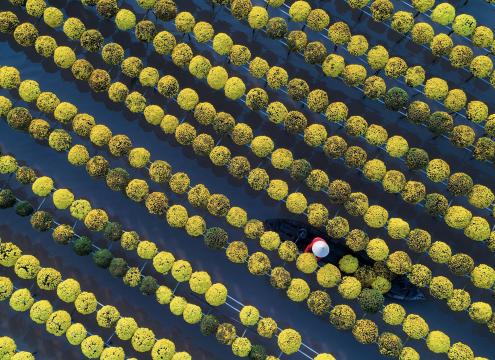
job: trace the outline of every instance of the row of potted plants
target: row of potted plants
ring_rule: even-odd
[[[272,285],[278,288],[285,288],[289,297],[294,301],[303,301],[308,297],[308,304],[315,313],[322,315],[329,312],[331,303],[329,295],[322,291],[313,291],[310,296],[307,283],[302,279],[291,279],[290,275],[284,268],[272,268],[270,277]],[[337,306],[333,310],[333,321],[331,316],[331,320],[339,329],[349,329],[353,327],[349,322],[357,322],[352,308],[346,305]],[[409,354],[416,354],[412,348],[406,348],[402,349],[400,338],[388,333],[383,338],[380,344],[381,351],[397,351]],[[245,253],[242,247],[242,241],[237,241],[229,244],[226,252],[230,260],[239,263],[247,261],[247,247],[245,247]],[[272,337],[276,331],[277,327],[273,320],[265,318],[260,320],[257,331],[261,336]],[[368,338],[367,332],[371,331],[372,338],[377,328],[366,321],[360,325],[354,331],[358,340],[365,343],[370,340],[364,340],[360,337]],[[323,271],[319,272],[321,277],[320,281],[335,282],[335,271],[339,272],[338,268],[334,267],[328,267]],[[347,284],[342,283],[339,292],[346,294],[352,292],[353,286],[359,286],[360,282],[353,277],[348,277]],[[219,242],[218,238],[223,236],[219,228],[212,228],[205,236],[205,241],[208,237],[210,243]],[[259,263],[259,259],[253,254],[248,262],[250,269],[259,273],[260,265],[266,269],[265,265]],[[248,308],[240,315],[241,321],[247,324],[252,320],[253,309]],[[229,327],[223,327],[221,333],[218,337],[232,340],[232,329]],[[43,211],[38,211],[32,215],[31,222],[38,230],[42,230],[37,219]],[[284,348],[287,353],[292,353],[296,351],[297,344],[292,341],[287,343],[287,347]],[[362,302],[363,306],[367,306],[367,302],[369,298],[376,295],[376,290],[363,297]],[[0,156],[0,163],[5,164],[8,156],[12,162],[12,158],[9,155]],[[88,214],[84,220],[84,224],[89,223]],[[345,321],[346,325],[341,325],[341,317]],[[295,334],[291,332],[290,338],[294,339]],[[204,326],[210,328],[210,324],[204,324]],[[279,338],[279,342],[283,341],[284,337]],[[378,334],[377,333],[375,341],[377,341]],[[46,213],[42,215],[46,218]],[[371,329],[366,328],[371,325]],[[9,254],[13,253],[9,250]],[[343,310],[344,314],[340,314]]]
[[[450,260],[448,256],[444,257],[439,261],[448,262]],[[438,257],[436,256],[434,251],[431,251],[432,257],[432,258],[436,259]],[[407,230],[406,233],[405,232],[404,236],[407,236]],[[443,248],[445,248],[445,246],[440,247]],[[429,244],[426,246],[429,247]],[[448,246],[447,244],[447,248],[449,248]],[[444,244],[443,242],[442,244]],[[327,212],[328,214],[328,211]]]
[[[144,327],[139,327],[134,318],[122,316],[117,308],[111,305],[104,305],[100,303],[92,292],[82,290],[77,279],[71,278],[64,279],[61,273],[55,268],[41,266],[39,259],[32,255],[23,253],[22,249],[14,243],[8,242],[1,243],[3,257],[0,265],[7,267],[13,267],[18,278],[23,279],[34,280],[40,290],[55,291],[59,300],[68,303],[73,303],[77,312],[84,315],[95,313],[97,324],[102,328],[112,328],[121,340],[129,340],[135,351],[142,353],[151,352],[151,357],[157,359],[162,352],[167,353],[172,360],[190,360],[191,356],[186,352],[176,352],[174,343],[167,338],[157,339],[151,329]],[[10,291],[2,293],[10,296],[9,304],[16,311],[22,312],[29,310],[31,319],[38,324],[44,324],[48,332],[56,336],[66,335],[69,342],[73,345],[80,345],[82,353],[88,358],[118,358],[122,359],[126,356],[122,347],[106,347],[103,339],[97,335],[88,335],[83,324],[72,323],[71,314],[64,310],[54,310],[52,304],[46,300],[35,301],[31,291],[24,289],[13,291],[12,283],[7,281],[2,287]]]
[[[463,125],[454,128],[454,122],[452,116],[444,111],[437,111],[433,117],[429,117],[430,111],[428,105],[421,101],[409,102],[409,95],[403,89],[396,87],[392,88],[387,92],[386,86],[381,78],[375,75],[367,78],[365,67],[356,64],[346,66],[342,57],[333,53],[325,58],[323,53],[321,66],[326,76],[340,77],[346,84],[359,88],[366,96],[376,99],[392,110],[398,111],[405,117],[410,118],[414,122],[427,127],[435,134],[440,134],[450,139],[454,145],[474,152],[476,158],[484,161],[491,157],[480,156],[483,148],[490,147],[493,154],[495,143],[488,137],[480,137],[473,151],[470,147],[475,142],[475,131],[471,126]],[[426,95],[431,99],[443,104],[450,112],[457,112],[466,106],[467,102],[466,94],[460,89],[449,90],[448,84],[442,78],[430,78],[425,86]],[[478,123],[488,120],[484,131],[490,136],[493,120],[489,117],[487,105],[477,100],[470,102],[466,112],[467,116],[460,114],[461,116],[474,122],[477,127],[483,127]],[[378,72],[390,62],[390,68],[398,71],[402,68],[407,76],[407,67],[402,67],[398,58],[387,59],[377,68]],[[308,61],[307,45],[303,40],[301,49],[295,49]],[[414,117],[414,109],[423,108],[417,115],[424,115],[426,109],[426,117]],[[375,49],[377,57],[383,53],[383,49]],[[411,70],[409,76],[417,76],[416,72]],[[271,32],[266,30],[269,37]],[[406,79],[406,83],[413,80]],[[421,83],[425,80],[420,78]],[[285,33],[280,36],[285,37]]]
[[[472,36],[473,42],[484,48],[492,48],[488,51],[493,51],[492,43],[493,33],[487,26],[478,26],[473,16],[466,14],[455,15],[455,8],[447,3],[440,4],[433,10],[431,18],[434,22],[443,25],[453,24],[453,28],[448,34],[440,32],[436,35],[432,26],[423,22],[416,22],[416,18],[412,12],[406,11],[394,11],[393,7],[390,2],[374,1],[370,6],[367,0],[347,1],[351,8],[360,9],[368,8],[372,19],[377,22],[382,22],[399,34],[412,40],[425,48],[429,49],[434,56],[445,57],[454,68],[464,68],[475,76],[482,78],[489,76],[492,72],[489,66],[492,62],[488,56],[482,54],[483,60],[478,64],[473,66],[470,62],[473,58],[473,47],[462,45],[455,45],[449,34],[455,32],[461,36]],[[488,71],[480,76],[476,73],[481,62],[483,67],[488,66]],[[453,52],[456,47],[459,52]],[[424,3],[420,6],[425,9]]]
[[[374,70],[384,69],[386,76],[393,78],[405,77],[405,85],[413,87],[422,87],[426,77],[425,69],[421,66],[408,66],[404,59],[396,56],[390,58],[387,50],[383,45],[370,46],[365,35],[352,35],[348,23],[341,21],[335,22],[329,28],[330,18],[324,9],[312,9],[310,4],[305,1],[296,1],[288,8],[288,13],[283,11],[291,21],[298,23],[305,23],[303,29],[292,32],[292,38],[296,37],[303,51],[307,37],[304,32],[305,27],[320,33],[336,47],[340,46],[345,48],[350,55],[359,57]],[[410,27],[413,41],[421,45],[428,44],[435,39],[445,47],[446,55],[451,55],[451,62],[455,63],[462,61],[467,65],[472,64],[471,68],[473,72],[479,71],[478,75],[487,76],[491,73],[492,63],[489,57],[483,56],[474,59],[473,51],[462,45],[455,46],[449,36],[442,34],[435,36],[433,28],[429,24],[422,22],[415,24],[411,15],[412,24],[407,23],[409,14],[402,11],[397,15],[392,15],[393,6],[390,1],[379,0],[374,2],[371,8],[372,16],[376,15],[380,17],[393,17],[392,23],[399,26]],[[266,9],[258,6],[252,6],[248,0],[236,0],[229,5],[232,15],[239,20],[246,20],[253,29],[263,29],[270,35],[274,23],[278,21],[278,27],[283,29],[284,19],[277,17],[270,17]],[[485,44],[493,42],[493,33],[487,27],[481,26],[476,31],[477,39]],[[458,19],[468,20],[469,26],[476,23],[471,18],[465,19],[465,14]],[[293,40],[289,33],[288,40]],[[425,94],[429,97],[431,90]],[[483,74],[484,70],[488,75]],[[326,30],[324,35],[322,30]],[[488,68],[483,68],[482,64]]]
[[[377,136],[382,141],[387,138],[386,130],[377,126],[371,125],[370,135],[368,136],[368,130],[366,121],[362,118],[357,116],[347,118],[346,125],[351,135],[359,135],[366,138],[369,143],[372,137],[376,140]],[[387,143],[387,151],[390,147],[390,152],[393,153],[392,156],[398,156],[402,155],[404,158],[408,152],[408,148],[407,141],[400,137],[391,137]],[[341,113],[347,114],[347,108],[341,103],[332,103],[328,108],[330,113],[335,112],[340,112],[341,114],[334,114],[335,121],[342,121]],[[179,104],[183,107],[188,109],[192,106],[188,106],[191,101],[193,101],[190,105],[194,105],[194,101],[185,96],[179,96]],[[248,94],[248,98],[260,100],[256,98],[263,95],[264,89],[254,88]],[[411,157],[410,162],[422,162],[425,163],[425,158],[428,156],[423,153],[419,154],[419,151],[415,151],[416,161]],[[431,174],[427,171],[428,177],[434,181],[443,181],[447,176],[437,176],[438,174]],[[488,198],[490,194],[490,190],[483,186],[477,186],[473,189],[478,190],[477,193],[482,192],[487,193]],[[449,166],[435,158],[434,162],[440,163],[442,169],[447,169],[448,173],[450,171]],[[149,74],[150,72],[157,73],[156,69],[148,67],[146,73]],[[114,88],[113,94],[117,91],[123,92],[122,86]],[[196,57],[194,60],[198,63],[202,63],[202,57]],[[197,93],[191,93],[192,97],[197,97]],[[105,60],[105,50],[102,54]],[[419,159],[424,161],[418,161],[418,157],[422,159]],[[169,83],[174,81],[169,79]],[[265,91],[265,96],[267,99],[267,95]],[[111,93],[109,97],[113,97]],[[375,136],[371,136],[373,132]],[[366,133],[366,137],[362,135]],[[482,204],[486,204],[485,200]],[[121,60],[122,64],[125,63]],[[192,70],[191,72],[196,75]],[[271,104],[267,106],[269,108]],[[313,130],[317,130],[315,127]]]
[[[92,359],[97,358],[104,360],[117,359],[124,359],[124,350],[120,347],[108,346],[100,335],[89,332],[83,324],[76,322],[72,323],[70,314],[64,310],[56,310],[48,300],[42,299],[36,301],[34,296],[29,288],[15,288],[11,279],[6,276],[0,276],[0,286],[2,290],[0,297],[1,301],[8,301],[11,308],[17,312],[25,312],[29,310],[31,319],[37,324],[45,324],[45,328],[48,333],[57,336],[61,336],[65,333],[68,342],[72,345],[79,346],[84,357]],[[2,346],[0,352],[3,357],[14,360],[31,360],[35,358],[31,353],[23,351],[16,353],[16,343],[2,336],[1,341]],[[177,357],[177,360],[187,358]],[[128,358],[131,360],[135,358]]]
[[[60,209],[70,209],[71,213],[76,219],[84,221],[85,226],[92,231],[103,231],[111,235],[114,240],[120,239],[121,246],[126,250],[136,250],[139,257],[152,261],[156,271],[160,273],[171,273],[175,280],[182,282],[188,281],[192,291],[204,294],[206,302],[213,306],[220,306],[227,300],[227,289],[223,284],[217,283],[212,285],[210,277],[206,272],[193,272],[190,263],[184,260],[175,260],[173,253],[162,251],[158,252],[158,247],[154,242],[147,240],[139,241],[139,235],[133,231],[123,231],[118,223],[109,222],[107,213],[101,209],[93,209],[90,203],[84,199],[75,200],[74,196],[68,189],[58,189],[53,194],[53,201],[55,206]],[[184,227],[189,236],[199,236],[205,234],[206,224],[201,216],[188,216],[187,211],[183,206],[169,204],[165,194],[157,192],[149,192],[146,181],[137,179],[129,180],[125,170],[120,168],[108,170],[108,162],[101,156],[95,156],[90,159],[80,155],[89,154],[86,148],[81,145],[74,145],[68,153],[69,160],[75,158],[86,159],[86,169],[91,176],[106,176],[107,185],[113,190],[121,190],[116,184],[125,187],[127,196],[134,201],[144,201],[149,212],[155,215],[164,215],[171,227]],[[149,293],[156,281],[149,277],[144,277],[141,282],[141,274],[138,267],[130,267],[126,272],[121,274],[125,283],[131,286],[139,286]],[[32,184],[32,191],[39,196],[46,196],[52,194],[53,189],[53,179],[46,177],[42,177],[35,180]],[[163,161],[156,161],[150,166],[150,171],[163,181],[163,170],[170,170],[168,164]],[[65,243],[74,235],[70,226],[57,227],[59,236],[58,242]],[[113,268],[111,254],[104,250],[97,255],[100,266]],[[203,190],[209,191],[202,185],[190,189],[191,199],[198,190],[200,196],[204,195]],[[32,223],[39,230],[43,229],[46,213],[42,214],[40,220]],[[216,243],[218,234],[213,230],[211,242]],[[50,132],[55,134],[67,133],[61,129]],[[115,266],[123,266],[120,259]],[[83,161],[73,165],[78,166],[83,165]],[[275,323],[273,319],[266,319],[272,323]],[[216,208],[214,203],[210,208]],[[177,189],[171,184],[172,189]],[[212,198],[211,203],[216,201]]]
[[[405,236],[407,236],[407,231],[406,234]],[[448,261],[448,260],[447,259],[447,261]]]
[[[254,265],[255,264],[253,260],[253,265],[251,268],[251,271],[253,271],[257,268],[259,268],[259,264]],[[353,260],[351,260],[351,263],[356,262]],[[244,258],[242,262],[246,260],[246,258]],[[246,257],[247,255],[247,248],[246,250]],[[259,263],[259,262],[261,259],[260,257],[260,260],[256,261]],[[346,288],[344,287],[342,287],[342,289]],[[300,301],[304,300],[304,298],[301,300]],[[341,290],[343,291],[345,290]],[[266,269],[266,266],[265,267]]]
[[[167,306],[173,315],[182,317],[187,324],[198,324],[205,335],[210,335],[213,328],[219,342],[231,346],[234,354],[243,357],[249,355],[266,354],[266,350],[259,345],[251,345],[249,338],[237,336],[235,327],[230,323],[219,324],[215,316],[204,313],[200,306],[189,302],[184,296],[175,295],[175,290],[165,285],[160,285],[154,276],[142,274],[142,269],[136,266],[130,266],[124,258],[114,257],[108,249],[100,248],[93,244],[90,238],[76,234],[71,225],[58,223],[50,212],[38,209],[33,214],[33,207],[27,202],[18,200],[10,189],[3,189],[0,193],[0,208],[14,207],[18,215],[31,216],[31,224],[34,229],[41,232],[52,230],[52,237],[57,244],[70,245],[79,256],[91,255],[97,267],[108,269],[112,276],[122,279],[127,286],[139,288],[144,296],[154,295],[158,303]],[[95,227],[101,228],[108,240],[119,241],[126,251],[135,248],[140,258],[152,261],[154,270],[161,275],[170,274],[177,283],[187,282],[191,291],[204,296],[207,303],[216,308],[225,303],[227,296],[227,288],[221,283],[212,284],[211,276],[205,271],[194,271],[187,260],[176,260],[172,253],[165,251],[158,251],[157,246],[150,240],[139,240],[139,236],[134,230],[124,231],[119,223],[102,220],[106,213],[103,209],[91,209],[91,205],[86,199],[76,199],[66,208],[76,220],[81,220],[82,214],[85,227],[96,232]],[[25,268],[34,269],[32,275],[35,276],[40,268],[38,260],[29,255],[18,260],[14,259],[22,254],[10,245],[0,252],[6,264],[20,261],[19,266],[20,272]],[[59,209],[64,209],[69,199],[74,199],[74,195],[67,189],[58,189],[50,193],[54,204]],[[116,328],[116,335],[123,340],[131,340],[132,332],[127,339],[124,331],[130,332],[135,330],[135,321],[131,318],[124,318],[121,330]],[[93,296],[85,294],[80,304],[80,309],[88,309],[100,305]],[[26,173],[35,174],[31,168],[19,167],[16,172],[16,178],[22,184],[26,184]],[[47,182],[48,177],[44,176],[37,178],[30,176],[33,192],[40,197],[39,182]],[[223,339],[222,335],[226,328],[230,333],[229,339]],[[264,318],[263,322],[277,323],[272,318]],[[285,330],[276,328],[273,332],[281,332]],[[206,326],[210,332],[203,330]],[[83,314],[91,314],[94,310]]]
[[[346,120],[348,110],[346,106],[341,103],[333,103],[328,106],[327,113],[331,113],[332,121],[343,122],[351,135],[364,137],[370,143],[377,145],[387,144],[386,148],[388,153],[395,157],[405,157],[408,153],[409,147],[406,140],[401,137],[387,138],[394,141],[387,141],[386,130],[374,124],[368,126],[367,122],[362,117],[356,116],[352,116]],[[251,108],[261,101],[269,96],[262,89],[254,88],[248,93],[247,102],[252,104]],[[423,152],[415,151],[415,156],[410,156],[410,163],[419,163],[428,170],[428,163],[427,156]],[[194,63],[189,65],[189,70],[193,75],[198,76],[197,72],[193,71],[198,67],[193,64],[200,64],[204,73],[207,73],[203,66],[207,66],[203,57],[196,57]],[[190,109],[195,102],[190,99],[186,99],[184,95],[178,99],[183,101],[179,102],[180,106],[186,109]],[[449,176],[438,176],[431,171],[427,172],[427,176],[433,181],[443,181]],[[208,71],[208,77],[209,83],[217,83],[218,77]],[[491,191],[483,186],[476,186],[477,193],[487,190],[488,198]],[[152,71],[156,73],[159,70],[152,68],[147,68],[147,72]],[[460,136],[464,135],[461,125],[458,129]],[[271,104],[267,103],[263,109],[270,109]],[[442,168],[450,168],[441,161]],[[257,62],[260,58],[255,58],[251,63]],[[197,93],[192,95],[197,98]],[[313,98],[318,98],[317,93]],[[420,108],[421,104],[415,104]],[[434,162],[439,163],[438,158]],[[174,36],[169,33],[167,36]],[[371,131],[367,131],[371,126]],[[167,79],[171,82],[174,80]],[[212,75],[210,80],[209,75]]]
[[[416,10],[415,18],[420,13],[424,14],[435,23],[445,26],[448,30],[454,32],[460,36],[471,41],[475,47],[482,48],[490,52],[493,41],[493,30],[487,26],[482,25],[478,25],[475,16],[467,14],[456,14],[456,9],[449,3],[442,2],[436,5],[436,1],[424,0],[414,0],[410,4],[406,1],[402,0],[400,2]],[[369,7],[372,12],[373,18],[377,21],[383,21],[392,18],[392,26],[394,26],[393,22],[394,16],[394,4],[388,1],[373,1]],[[268,6],[275,8],[284,7],[291,9],[284,1],[278,0],[266,0]],[[317,9],[313,9],[310,17],[309,22],[316,17],[319,12],[314,13]],[[358,5],[360,5],[364,2],[349,2],[350,6],[354,8]],[[473,21],[467,24],[467,20],[471,19],[472,17]],[[369,2],[363,6],[368,7]],[[325,19],[327,17],[321,15]]]

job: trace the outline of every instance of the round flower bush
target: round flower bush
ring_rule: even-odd
[[[257,324],[259,319],[259,312],[257,308],[247,305],[249,306],[244,306],[239,314],[239,317],[243,325],[248,326],[253,326]]]
[[[495,270],[491,267],[485,264],[481,264],[476,267],[472,270],[471,275],[472,281],[475,286],[479,288],[486,289],[490,288],[494,285],[495,281]]]
[[[344,255],[339,261],[339,269],[343,272],[349,274],[350,274],[354,273],[357,269],[359,265],[358,259],[355,257],[351,255]]]
[[[396,251],[391,253],[388,258],[386,263],[388,268],[395,274],[402,275],[408,273],[411,269],[411,259],[407,253],[403,251]]]
[[[229,260],[234,263],[243,263],[247,261],[248,255],[248,251],[247,247],[243,242],[239,241],[235,241],[231,243],[230,243],[226,250],[226,254]],[[212,247],[211,244],[210,247]]]
[[[355,277],[349,276],[344,276],[341,282],[338,287],[339,294],[345,299],[354,299],[358,297],[361,292],[361,283]]]
[[[33,279],[41,268],[40,265],[39,260],[35,257],[31,255],[23,255],[19,257],[15,260],[14,270],[16,275],[22,279]]]
[[[442,25],[446,25],[450,24],[454,21],[455,15],[455,8],[451,5],[447,3],[443,3],[438,5],[433,9],[432,14],[432,19],[433,21]]]
[[[444,333],[440,331],[434,330],[436,331],[431,331],[428,335],[426,339],[426,343],[429,350],[435,353],[447,353],[450,347],[450,338]]]
[[[423,318],[418,315],[414,314],[409,314],[404,320],[402,326],[403,331],[410,337],[414,339],[420,339],[424,337],[429,333],[429,329],[428,325]]]
[[[200,325],[200,330],[203,335],[206,336],[212,335],[216,333],[218,328],[219,324],[218,320],[212,315],[209,314],[202,317]]]
[[[302,343],[302,339],[300,334],[296,330],[290,329],[284,329],[279,333],[277,341],[279,347],[282,352],[289,355],[294,353],[298,351]]]
[[[327,288],[334,287],[341,282],[341,274],[339,269],[335,265],[331,264],[326,264],[318,270],[317,273],[317,280],[318,284],[322,286]]]
[[[329,319],[331,324],[339,330],[348,330],[352,329],[356,321],[356,315],[353,309],[347,305],[336,305],[330,312],[330,317]]]
[[[205,295],[205,299],[210,305],[215,306],[219,306],[226,302],[227,295],[227,291],[226,287],[222,284],[218,283],[214,283],[206,292]]]
[[[448,263],[451,258],[452,253],[449,245],[441,241],[435,241],[431,246],[429,250],[428,249],[428,253],[430,257],[434,262],[441,263]]]
[[[237,336],[236,335],[236,329],[232,324],[228,323],[222,323],[218,325],[216,332],[216,339],[221,343],[227,345],[232,345],[233,342]]]
[[[470,305],[468,312],[471,319],[476,322],[481,323],[483,324],[488,322],[491,318],[493,314],[493,312],[492,308],[489,303],[481,302],[475,302]]]
[[[287,295],[292,301],[297,302],[301,302],[303,301],[309,296],[310,290],[309,286],[305,280],[296,278],[291,280],[289,287],[287,290]]]
[[[356,321],[356,322],[352,329],[352,332],[355,338],[359,343],[366,344],[370,344],[376,342],[378,338],[378,327],[373,321],[365,319],[361,319]]]
[[[454,289],[452,296],[447,302],[447,304],[452,311],[463,311],[467,310],[471,303],[471,298],[469,293],[463,290],[459,289]]]
[[[315,314],[320,316],[325,314],[329,312],[331,305],[331,299],[329,295],[325,292],[320,290],[316,290],[311,293],[307,300],[307,305],[310,311]]]
[[[471,348],[468,346],[460,342],[457,342],[452,345],[449,350],[447,354],[449,360],[458,359],[474,359],[474,354]]]
[[[251,274],[256,275],[262,275],[268,273],[271,267],[270,261],[266,254],[262,252],[256,252],[249,256],[248,263],[248,269]]]
[[[83,324],[79,323],[74,323],[70,325],[65,334],[68,341],[71,345],[80,345],[83,340],[87,337],[87,332]]]
[[[452,111],[459,111],[465,107],[467,102],[467,97],[464,91],[463,91],[459,89],[453,89],[448,92],[448,93],[446,97],[443,102],[447,109],[451,110]]]
[[[93,209],[88,212],[84,218],[84,223],[88,230],[93,231],[102,231],[105,227],[109,221],[108,216],[104,210],[98,209]]]
[[[126,9],[122,9],[117,12],[117,13],[115,17],[115,21],[116,25],[119,29],[120,30],[125,31],[130,30],[135,27],[136,23],[136,18],[135,14],[131,11]]]
[[[485,208],[489,206],[495,200],[495,196],[491,190],[487,187],[483,185],[477,184],[472,186],[468,194],[468,200],[470,204],[478,208]]]
[[[380,354],[387,356],[397,357],[401,355],[403,349],[403,345],[401,339],[397,335],[387,332],[383,332],[378,338],[378,346]]]
[[[258,323],[257,329],[257,333],[261,336],[267,338],[272,338],[278,329],[277,327],[277,323],[271,318],[262,318]]]
[[[438,276],[432,278],[430,282],[430,294],[436,298],[441,299],[449,299],[452,295],[453,289],[453,285],[449,279],[443,276]]]
[[[437,135],[444,134],[452,131],[453,127],[453,119],[451,115],[445,112],[440,111],[436,111],[430,115],[426,122],[426,124],[433,133]]]
[[[152,330],[145,328],[138,328],[132,336],[131,341],[132,346],[136,351],[141,353],[146,352],[152,349],[152,348],[155,343],[155,336]]]
[[[212,25],[206,22],[201,21],[197,23],[196,23],[193,29],[193,32],[194,36],[198,42],[202,43],[207,42],[213,38],[214,32]]]
[[[401,157],[405,156],[409,149],[409,147],[408,143],[406,139],[400,136],[392,136],[387,140],[386,145],[386,149],[388,154],[393,157]]]
[[[183,313],[182,313],[184,321],[189,324],[196,324],[200,322],[201,321],[202,313],[201,309],[199,306],[192,304],[187,304],[184,309]]]
[[[250,61],[249,66],[249,71],[251,75],[257,78],[263,78],[266,74],[270,67],[267,61],[264,59],[260,57],[255,57]]]
[[[377,205],[373,205],[369,207],[364,215],[364,219],[367,225],[373,228],[380,228],[386,225],[388,218],[388,211],[382,207]]]
[[[358,298],[358,301],[362,310],[367,313],[375,313],[382,309],[384,302],[384,298],[380,291],[373,289],[363,289]]]
[[[469,238],[475,241],[483,241],[487,240],[490,236],[490,225],[487,220],[481,217],[475,216],[471,218],[471,220],[468,226],[464,230],[464,234]]]
[[[294,242],[290,241],[285,241],[279,246],[278,253],[279,257],[283,260],[289,262],[295,261],[297,257],[298,253],[297,245]]]
[[[445,221],[447,225],[453,228],[458,229],[463,229],[468,226],[470,222],[472,217],[472,213],[468,210],[461,206],[456,205],[449,207],[445,215]]]
[[[406,312],[404,308],[400,305],[395,303],[392,303],[387,305],[383,308],[383,312],[382,317],[384,321],[385,322],[390,325],[396,326],[402,324],[406,316]]]
[[[309,253],[304,253],[299,255],[296,261],[296,265],[299,270],[305,273],[313,273],[317,268],[317,262],[316,258],[313,254]]]
[[[51,178],[46,176],[41,176],[43,177],[38,178],[34,181],[32,185],[32,192],[38,196],[45,196],[49,195],[52,190],[54,186],[54,182]]]
[[[252,347],[251,343],[249,339],[244,337],[237,337],[233,342],[231,346],[233,354],[240,357],[244,357],[248,356],[251,351]]]
[[[299,214],[303,213],[305,209],[306,211],[307,205],[307,201],[305,197],[302,193],[292,193],[290,194],[289,194],[286,200],[286,206],[288,210],[292,213]]]

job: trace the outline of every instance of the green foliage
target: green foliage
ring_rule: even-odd
[[[414,25],[411,31],[412,38],[414,42],[421,45],[425,45],[430,44],[435,34],[433,27],[430,24],[422,22],[419,22]]]
[[[216,52],[220,55],[225,55],[229,54],[232,47],[234,43],[230,36],[224,33],[219,33],[214,36],[213,40],[213,44],[212,44],[215,51]]]
[[[141,20],[136,24],[135,29],[135,35],[137,39],[143,42],[150,42],[154,39],[156,32],[156,27],[154,23],[148,20]]]
[[[268,36],[272,39],[278,39],[283,38],[287,35],[288,31],[288,25],[286,20],[280,17],[273,17],[268,20],[268,21],[266,25],[266,32]]]
[[[447,353],[450,347],[450,338],[444,333],[440,331],[434,330],[436,331],[431,331],[428,335],[426,339],[426,343],[429,350],[435,353]]]
[[[0,32],[5,33],[9,33],[9,34],[13,33],[15,29],[19,24],[19,20],[18,18],[13,12],[9,11],[4,11],[0,13]]]
[[[14,32],[13,30],[13,35],[16,42],[20,45],[24,47],[28,47],[34,45],[37,38],[39,34],[35,26],[30,23],[26,22],[16,26]]]
[[[395,87],[389,89],[385,95],[384,100],[385,106],[389,109],[393,111],[398,111],[407,106],[409,101],[409,97],[406,91],[401,88]]]
[[[280,332],[278,336],[277,343],[281,351],[285,354],[292,354],[298,351],[301,345],[302,341],[301,335],[297,331],[293,329],[285,329]]]
[[[466,14],[460,14],[454,18],[454,20],[452,24],[452,28],[456,34],[463,36],[471,36],[476,28],[476,20],[473,16]]]
[[[428,324],[425,321],[425,320],[418,315],[414,314],[409,314],[404,320],[402,329],[408,336],[414,339],[420,339],[424,337],[428,334],[429,330]]]
[[[244,95],[246,90],[246,86],[242,80],[243,79],[241,79],[237,77],[231,77],[225,82],[224,89],[224,93],[226,97],[232,100],[236,100],[240,98]]]
[[[357,341],[363,344],[370,344],[376,342],[378,338],[378,327],[373,321],[365,319],[361,319],[357,321],[352,330],[354,336]]]
[[[330,323],[339,330],[348,330],[352,329],[356,321],[356,315],[352,308],[347,305],[337,305],[330,311]]]
[[[375,313],[382,309],[384,302],[384,298],[382,294],[378,290],[372,289],[363,289],[358,298],[358,301],[362,310],[367,313]]]
[[[396,11],[392,17],[391,24],[392,28],[396,31],[402,34],[407,34],[413,28],[415,21],[412,13],[411,12],[401,11]]]
[[[372,16],[372,18],[376,21],[381,22],[389,20],[392,16],[394,11],[394,5],[388,0],[374,0],[370,7]]]
[[[454,46],[453,41],[448,35],[444,33],[440,33],[433,37],[432,42],[431,40],[430,46],[432,53],[436,56],[446,56],[450,54]]]

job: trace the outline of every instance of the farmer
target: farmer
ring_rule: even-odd
[[[323,239],[319,237],[315,237],[312,241],[312,242],[308,244],[304,251],[306,253],[312,252],[318,260],[325,257],[329,254],[329,247],[326,241]]]

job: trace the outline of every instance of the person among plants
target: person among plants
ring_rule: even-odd
[[[320,237],[315,237],[306,247],[304,251],[306,253],[312,252],[316,257],[318,260],[327,256],[330,252],[329,247],[326,241]]]

